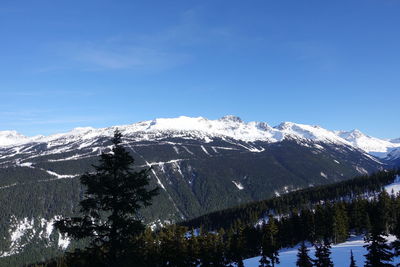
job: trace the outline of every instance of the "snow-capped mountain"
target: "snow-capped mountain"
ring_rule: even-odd
[[[335,133],[339,136],[347,141],[352,145],[365,151],[373,155],[381,158],[385,158],[391,151],[397,147],[400,147],[400,143],[395,143],[396,139],[390,141],[369,136],[364,134],[358,130],[347,131],[339,131]]]
[[[0,146],[6,146],[20,143],[24,142],[29,141],[29,138],[26,137],[19,133],[15,131],[0,131]]]
[[[391,139],[390,142],[393,143],[400,143],[400,138],[395,138],[397,139]]]
[[[239,118],[235,116],[226,116],[216,120],[211,120],[201,117],[188,117],[183,116],[176,118],[160,118],[152,120],[140,122],[128,125],[97,129],[89,127],[72,129],[70,132],[48,136],[37,136],[28,138],[14,131],[8,131],[0,132],[0,147],[13,146],[30,143],[46,143],[50,146],[54,146],[79,141],[90,140],[101,137],[111,137],[114,131],[117,127],[124,135],[134,137],[135,141],[156,140],[166,136],[175,137],[182,137],[193,138],[209,142],[214,138],[226,137],[245,142],[252,142],[261,141],[271,143],[280,142],[286,138],[302,140],[307,140],[337,144],[349,145],[355,148],[360,149],[374,156],[381,158],[385,158],[391,151],[400,146],[400,139],[385,140],[369,136],[364,134],[358,130],[348,131],[331,131],[318,126],[314,126],[289,122],[283,122],[277,126],[273,127],[264,122],[244,122]]]
[[[396,148],[390,151],[392,152],[389,153],[388,154],[386,158],[389,160],[393,160],[400,159],[400,147]]]
[[[111,149],[110,139],[117,128],[122,132],[125,148],[134,156],[136,168],[151,167],[151,184],[161,187],[160,194],[149,209],[143,210],[143,217],[147,222],[161,224],[167,221],[175,221],[194,217],[205,213],[275,196],[302,188],[341,181],[360,175],[391,167],[388,161],[369,155],[385,146],[392,156],[396,158],[395,150],[400,144],[356,134],[332,131],[316,126],[286,122],[274,127],[264,122],[244,122],[238,117],[228,116],[215,120],[198,117],[194,118],[181,116],[177,118],[161,118],[127,125],[96,129],[91,127],[77,128],[69,132],[46,136],[26,137],[13,131],[0,132],[0,204],[0,237],[0,256],[23,251],[43,238],[48,222],[59,216],[73,216],[82,194],[79,178],[82,173],[93,170],[92,164],[97,164],[100,153]],[[45,243],[50,247],[66,243],[54,231]],[[380,143],[378,147],[370,144]]]

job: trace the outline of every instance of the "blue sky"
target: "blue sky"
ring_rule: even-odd
[[[67,130],[80,126],[102,127],[129,123],[161,117],[200,116],[215,119],[227,114],[235,114],[245,120],[267,121],[272,126],[284,121],[321,125],[329,129],[358,129],[370,135],[386,138],[400,137],[399,101],[400,97],[400,0],[297,1],[268,1],[190,1],[89,1],[35,1],[1,0],[0,5],[0,130],[16,130],[26,135],[49,134]]]

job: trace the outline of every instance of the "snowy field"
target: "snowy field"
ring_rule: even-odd
[[[362,237],[355,237],[350,239],[346,242],[342,243],[332,246],[331,253],[332,251],[331,257],[335,266],[341,267],[345,267],[349,266],[350,262],[350,250],[353,250],[354,257],[356,261],[357,266],[361,267],[364,266],[365,257],[364,256],[367,252],[363,245],[365,245]],[[286,267],[296,266],[297,254],[297,247],[287,249],[282,249],[279,254],[280,261],[281,263],[275,266]],[[244,261],[245,267],[258,267],[259,263],[260,257],[254,257]],[[309,255],[314,258],[315,249],[313,247],[309,247]],[[400,263],[400,258],[396,258],[394,263]],[[389,237],[388,241],[393,241],[393,237]]]

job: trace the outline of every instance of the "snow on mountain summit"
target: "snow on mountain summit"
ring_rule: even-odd
[[[304,124],[300,124],[289,122],[283,122],[274,128],[281,131],[285,136],[298,137],[315,141],[318,141],[336,143],[347,144],[347,142],[341,138],[337,136],[334,132],[327,130],[319,126],[313,126]]]
[[[0,131],[0,146],[6,146],[16,144],[23,142],[27,140],[27,137],[26,137],[19,133],[15,131]]]
[[[216,120],[211,120],[201,117],[191,117],[181,116],[177,118],[160,118],[149,121],[144,121],[128,126],[119,127],[122,132],[141,132],[145,133],[164,132],[175,133],[188,132],[192,132],[192,136],[198,135],[202,140],[206,136],[209,138],[223,136],[245,141],[254,141],[258,140],[269,141],[278,141],[274,139],[274,132],[269,132],[274,129],[265,123],[250,122],[248,123],[243,122],[239,117],[231,116],[226,116]]]
[[[386,140],[380,139],[363,134],[361,131],[356,129],[351,131],[340,131],[336,132],[336,134],[351,143],[355,147],[359,148],[375,156],[380,157],[385,157],[392,150],[397,147],[400,147],[400,143],[397,143]]]
[[[124,135],[132,137],[138,140],[155,140],[167,137],[177,137],[194,138],[210,142],[214,137],[225,138],[229,138],[246,142],[262,141],[271,143],[276,142],[280,142],[286,138],[302,140],[310,140],[316,142],[324,142],[352,146],[378,157],[385,157],[398,146],[400,149],[400,143],[389,140],[384,140],[368,136],[358,130],[348,131],[330,131],[319,126],[315,126],[290,122],[283,122],[277,126],[273,127],[264,122],[244,122],[240,117],[229,115],[218,119],[212,120],[202,117],[192,117],[182,116],[174,118],[159,118],[127,125],[96,129],[91,127],[74,128],[71,132],[56,134],[48,136],[26,137],[14,131],[8,131],[0,132],[0,146],[6,146],[29,142],[46,143],[51,146],[55,146],[77,141],[81,141],[85,140],[89,144],[91,140],[103,136],[111,137],[117,127]],[[397,156],[397,153],[392,153],[391,156]]]

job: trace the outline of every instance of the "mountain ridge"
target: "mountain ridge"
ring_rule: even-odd
[[[245,122],[237,116],[228,115],[216,120],[212,120],[202,117],[192,117],[182,116],[174,118],[158,118],[126,125],[114,126],[102,128],[84,127],[75,128],[68,132],[55,134],[47,136],[39,135],[40,136],[27,137],[15,131],[0,131],[0,147],[7,147],[30,143],[50,143],[61,140],[68,141],[79,139],[85,140],[97,137],[111,137],[116,127],[125,135],[137,134],[137,141],[142,140],[149,140],[156,139],[162,135],[169,134],[175,136],[181,136],[190,133],[190,138],[196,138],[207,141],[211,141],[215,137],[227,137],[246,142],[264,141],[270,143],[279,142],[288,138],[308,140],[349,145],[357,149],[360,149],[379,158],[386,158],[390,152],[400,147],[399,139],[386,140],[369,136],[356,129],[351,131],[334,131],[328,130],[319,126],[288,122],[283,122],[276,126],[271,126],[265,122]]]
[[[110,153],[112,148],[111,138],[116,128],[122,131],[124,148],[135,158],[134,168],[152,168],[149,174],[151,186],[157,185],[162,189],[150,208],[142,210],[141,215],[147,224],[154,226],[179,221],[215,211],[309,187],[343,181],[355,176],[392,168],[392,164],[383,159],[379,159],[356,147],[336,134],[321,127],[287,122],[274,127],[264,123],[251,122],[245,123],[239,117],[227,116],[218,120],[184,117],[139,122],[135,124],[96,129],[89,127],[76,128],[70,132],[47,136],[37,136],[27,140],[12,131],[3,135],[22,139],[19,144],[0,146],[0,203],[0,214],[0,237],[0,257],[25,251],[44,243],[47,248],[64,248],[66,243],[56,231],[46,230],[50,222],[60,216],[72,216],[76,214],[83,189],[78,178],[84,173],[93,171],[93,165],[97,164],[101,153]]]

